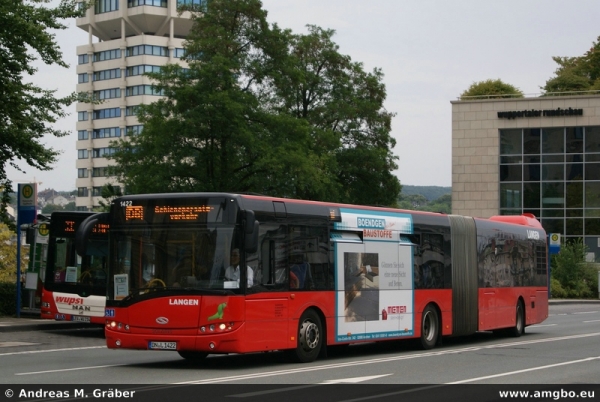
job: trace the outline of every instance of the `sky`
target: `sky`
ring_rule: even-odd
[[[353,61],[362,62],[367,72],[379,67],[383,71],[387,93],[385,109],[394,114],[391,135],[397,140],[393,152],[398,158],[398,170],[394,172],[404,185],[451,187],[452,152],[451,135],[451,101],[456,100],[473,83],[489,79],[499,79],[518,88],[527,96],[537,96],[548,79],[552,78],[558,65],[552,60],[553,56],[574,57],[583,55],[599,38],[600,0],[509,0],[497,1],[465,0],[263,0],[263,7],[268,13],[268,21],[299,34],[307,33],[306,25],[314,25],[336,31],[333,39],[339,46],[340,53],[350,56]],[[63,152],[51,171],[43,172],[20,163],[26,174],[8,168],[9,178],[14,182],[38,182],[38,189],[52,188],[58,191],[75,190],[76,172],[76,118],[75,105],[68,109],[70,115],[56,124],[57,128],[70,131],[70,135],[62,138],[44,138],[44,144]],[[69,29],[56,32],[56,39],[70,68],[50,67],[41,64],[32,81],[46,89],[56,89],[59,96],[66,95],[76,90],[76,46],[87,43],[87,33],[76,27],[74,21],[68,21]]]

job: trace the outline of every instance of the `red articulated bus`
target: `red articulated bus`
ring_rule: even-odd
[[[113,201],[106,220],[111,225],[105,336],[109,349],[174,350],[185,359],[202,359],[211,354],[244,353],[285,350],[298,362],[313,361],[331,345],[417,338],[425,349],[433,348],[445,336],[456,336],[497,329],[520,337],[526,326],[542,322],[548,315],[547,237],[540,223],[532,215],[500,216],[487,219],[385,208],[224,193],[183,193],[124,196]],[[77,236],[83,248],[89,232]]]
[[[108,226],[104,224],[98,224],[91,227],[85,254],[77,255],[75,247],[75,238],[76,232],[84,220],[98,214],[91,212],[73,212],[61,211],[51,213],[48,246],[47,262],[41,300],[41,318],[54,320],[87,322],[95,324],[105,324],[104,313],[106,301],[107,266],[108,258]]]

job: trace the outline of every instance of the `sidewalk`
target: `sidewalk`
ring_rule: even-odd
[[[67,321],[58,321],[43,319],[30,313],[22,313],[20,318],[6,316],[4,317],[0,317],[0,333],[5,332],[14,332],[40,330],[53,330],[68,329],[87,328],[98,327],[98,325],[86,323]],[[550,306],[555,305],[575,304],[579,303],[592,304],[600,304],[600,299],[588,299],[584,300],[564,299],[551,299],[549,302]]]

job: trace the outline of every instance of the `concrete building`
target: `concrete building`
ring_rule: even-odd
[[[88,33],[88,43],[77,46],[78,64],[77,68],[78,80],[77,91],[91,93],[101,104],[81,103],[77,105],[77,125],[78,138],[76,146],[78,157],[76,164],[77,172],[76,186],[77,190],[76,205],[78,210],[91,210],[101,198],[101,188],[106,184],[121,186],[114,179],[107,176],[106,169],[111,161],[105,158],[114,152],[109,142],[139,133],[142,129],[136,117],[136,108],[140,105],[154,102],[160,94],[153,93],[150,79],[142,75],[146,72],[158,71],[165,63],[178,63],[183,53],[183,43],[193,24],[189,11],[178,16],[177,6],[183,4],[200,4],[202,0],[96,0],[94,6],[87,10],[86,15],[76,21],[77,26]]]
[[[590,252],[587,259],[600,262],[600,93],[591,95],[532,97],[527,98],[462,100],[452,102],[452,213],[482,217],[513,214],[532,213],[539,219],[548,233],[558,233],[567,238],[582,237]]]

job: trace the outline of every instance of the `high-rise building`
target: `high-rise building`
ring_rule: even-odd
[[[88,33],[88,43],[77,47],[78,62],[77,69],[78,79],[77,92],[88,92],[101,103],[78,103],[77,108],[77,178],[76,182],[77,190],[76,205],[78,210],[89,210],[98,205],[101,198],[101,188],[107,184],[121,186],[115,179],[107,176],[106,168],[113,162],[106,158],[115,151],[109,146],[111,141],[141,132],[142,128],[136,117],[136,109],[141,104],[148,104],[156,101],[160,94],[153,91],[150,79],[144,73],[158,71],[163,64],[178,63],[183,53],[183,43],[193,24],[190,12],[178,14],[177,7],[184,4],[200,5],[202,0],[96,0],[94,5],[88,9],[85,16],[76,20],[77,26]]]

